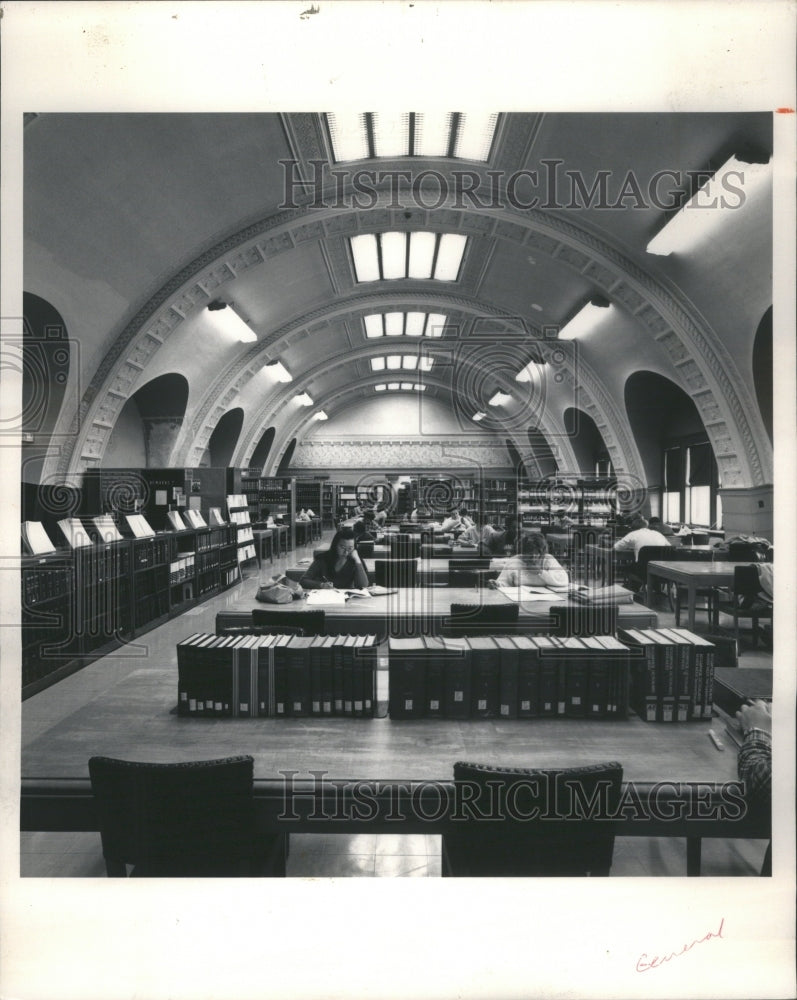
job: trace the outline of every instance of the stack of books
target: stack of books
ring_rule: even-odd
[[[196,633],[177,644],[178,676],[178,714],[195,717],[243,717],[372,716],[374,711],[376,656],[377,644],[375,635],[302,636],[238,634],[221,636],[207,633]]]
[[[631,705],[640,717],[649,722],[682,722],[712,718],[715,657],[715,647],[710,641],[686,629],[674,628],[656,629],[627,629],[619,631],[619,637],[637,652],[632,668]]]
[[[422,637],[389,638],[389,712],[392,719],[443,718],[452,719],[562,717],[617,719],[627,717],[630,650],[611,635],[580,638],[513,635],[458,638]]]

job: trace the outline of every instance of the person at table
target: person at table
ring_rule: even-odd
[[[519,554],[509,559],[495,582],[496,586],[516,587],[521,586],[541,586],[559,589],[568,587],[569,583],[568,573],[548,551],[547,542],[540,532],[526,532],[521,537]]]
[[[648,520],[648,525],[650,529],[657,531],[669,539],[670,537],[674,537],[675,533],[671,527],[662,521],[660,517],[656,516],[651,516]]]
[[[265,508],[263,511],[263,516],[265,523],[266,527],[272,528],[276,526],[276,522],[269,508]]]
[[[316,556],[306,573],[300,580],[300,585],[305,589],[365,589],[369,584],[367,572],[356,550],[354,532],[352,528],[341,528],[334,536],[328,550]]]
[[[565,509],[561,508],[555,515],[551,523],[551,527],[555,532],[566,533],[574,522],[568,516]]]
[[[634,558],[638,560],[640,550],[644,547],[657,546],[669,546],[670,542],[662,533],[649,527],[648,521],[639,514],[632,520],[629,532],[615,542],[613,547],[615,551],[633,551]]]
[[[376,531],[374,526],[375,518],[375,511],[366,508],[361,519],[355,522],[352,526],[356,544],[367,541],[375,541],[376,535]]]
[[[306,509],[302,508],[297,512],[296,517],[296,522],[306,522],[310,521],[310,517],[307,512]]]
[[[738,776],[745,784],[745,798],[752,811],[768,812],[771,808],[772,740],[772,720],[770,706],[764,701],[759,699],[741,707],[736,716],[743,735],[743,742],[738,754],[737,765]],[[771,875],[771,842],[766,851],[761,876]]]
[[[376,510],[374,513],[374,523],[379,529],[384,528],[387,520],[387,511],[384,503],[380,502],[377,506]]]
[[[465,528],[457,537],[455,540],[456,545],[468,547],[468,548],[477,547],[481,544],[482,530],[474,519],[470,519],[472,522],[470,526]]]
[[[484,556],[504,556],[516,553],[517,530],[514,516],[510,515],[506,518],[502,527],[497,528],[487,523],[483,529],[481,539],[481,551]]]
[[[444,533],[459,533],[464,529],[461,516],[459,510],[455,510],[446,517],[444,519],[441,526],[441,531]]]
[[[475,520],[470,515],[466,506],[461,506],[459,512],[460,520],[463,526],[463,530],[466,530],[475,526]]]

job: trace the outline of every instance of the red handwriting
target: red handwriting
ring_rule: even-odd
[[[723,916],[716,932],[710,931],[702,937],[694,940],[690,943],[683,946],[680,951],[675,951],[663,956],[654,956],[649,959],[647,953],[643,953],[637,960],[636,967],[636,972],[642,972],[661,967],[663,964],[683,955],[689,951],[697,944],[703,943],[713,938],[723,938],[724,918]]]

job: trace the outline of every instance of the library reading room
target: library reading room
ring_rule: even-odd
[[[21,732],[20,875],[51,878],[188,877],[768,876],[772,863],[773,450],[772,113],[750,112],[76,113],[28,113],[24,127],[24,312],[17,349],[23,384],[21,427]]]

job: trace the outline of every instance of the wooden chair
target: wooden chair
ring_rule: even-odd
[[[498,571],[489,572],[491,559],[487,557],[479,558],[460,558],[449,561],[448,586],[454,588],[467,588],[476,586],[490,579],[495,579],[499,575]]]
[[[519,604],[506,602],[501,604],[489,605],[452,603],[450,607],[450,617],[443,622],[443,634],[450,637],[474,635],[486,635],[509,634],[516,632],[519,615]]]
[[[717,624],[720,612],[732,616],[734,624],[734,634],[738,644],[740,637],[739,620],[750,619],[752,630],[752,646],[756,647],[760,631],[759,620],[773,620],[773,606],[759,596],[760,586],[758,571],[755,564],[735,566],[733,587],[732,591],[726,595],[719,591],[715,594],[714,609],[714,623]]]
[[[253,758],[249,756],[175,763],[144,763],[96,756],[89,759],[89,772],[97,810],[108,877],[127,877],[130,865],[134,877],[208,877],[285,876],[286,835],[263,836],[256,829],[253,798]]]
[[[386,587],[413,588],[417,586],[418,568],[418,562],[416,558],[394,558],[385,560],[375,560],[374,569],[374,581],[376,585]]]
[[[279,632],[283,626],[301,628],[305,635],[325,635],[325,612],[321,610],[308,610],[292,612],[279,610],[279,606],[275,605],[273,609],[257,608],[252,611],[252,624],[256,627],[266,627]]]
[[[421,539],[419,535],[401,534],[395,534],[387,537],[387,543],[391,556],[408,559],[415,559],[419,558],[421,549]]]
[[[442,873],[444,877],[561,876],[608,876],[611,867],[615,834],[611,819],[620,802],[623,767],[616,761],[581,767],[536,770],[498,767],[459,762],[454,765],[455,790],[467,807],[462,810],[463,818],[442,837]]]

